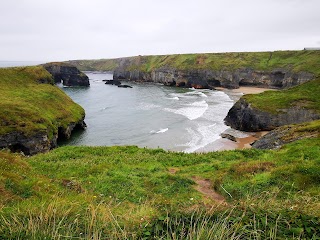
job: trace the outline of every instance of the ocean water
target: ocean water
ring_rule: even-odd
[[[100,72],[86,72],[90,80],[90,87],[86,88],[74,87],[64,87],[60,86],[71,98],[85,109],[86,113],[85,121],[88,127],[85,131],[78,132],[73,135],[71,139],[60,144],[77,145],[104,146],[121,145],[136,145],[140,147],[157,148],[162,148],[167,150],[176,151],[193,152],[204,148],[208,145],[213,143],[220,138],[220,134],[229,128],[224,124],[223,120],[234,103],[227,94],[221,91],[188,89],[164,86],[159,84],[149,83],[142,83],[126,82],[134,88],[121,88],[111,85],[107,85],[101,80],[108,79],[112,79],[112,74]]]

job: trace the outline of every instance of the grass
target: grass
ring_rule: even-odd
[[[69,123],[80,121],[84,116],[84,111],[80,106],[75,103],[57,87],[52,85],[53,81],[51,75],[42,67],[39,66],[35,67],[0,68],[0,120],[0,136],[12,132],[18,132],[22,133],[26,136],[34,135],[40,131],[47,132],[49,137],[57,133],[59,127],[65,128]]]
[[[310,238],[319,239],[320,195],[320,138],[315,138],[294,142],[277,151],[265,150],[241,150],[208,153],[204,154],[192,154],[168,152],[160,149],[144,149],[132,146],[124,147],[62,147],[45,154],[39,154],[29,158],[3,151],[0,152],[0,239],[172,239],[275,239],[288,238],[299,239]],[[228,203],[220,204],[195,190],[194,177],[206,179],[212,183],[211,188],[223,195]],[[175,173],[170,172],[171,167],[175,169]]]
[[[251,104],[251,106],[260,110],[273,113],[276,113],[284,109],[296,107],[298,108],[313,109],[315,112],[320,113],[320,99],[319,95],[320,91],[320,77],[317,77],[316,79],[300,85],[285,90],[279,91],[267,91],[260,94],[256,94],[246,95],[242,97]]]
[[[111,71],[124,63],[124,61],[128,61],[128,65],[124,69],[131,70],[139,70],[145,72],[149,72],[161,68],[175,68],[181,70],[203,69],[212,70],[226,70],[230,71],[243,68],[248,68],[256,70],[269,70],[269,71],[280,68],[290,70],[294,72],[299,72],[303,71],[312,73],[318,76],[320,72],[320,51],[276,51],[274,52],[254,52],[214,53],[192,54],[159,55],[153,56],[140,56],[118,59],[83,60],[75,60],[70,62],[78,67],[82,70],[90,70]]]

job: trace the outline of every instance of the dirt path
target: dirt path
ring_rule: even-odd
[[[206,197],[215,201],[219,203],[226,203],[225,200],[225,198],[221,195],[215,192],[212,188],[211,183],[208,179],[205,179],[195,176],[191,179],[198,185],[194,186],[195,190],[196,190],[201,193]],[[176,174],[179,170],[178,168],[169,168],[168,170],[171,175],[172,175]]]
[[[195,189],[199,192],[203,194],[207,197],[220,203],[225,202],[225,200],[223,196],[217,193],[213,190],[211,186],[211,182],[209,180],[200,178],[198,177],[193,177],[192,180],[197,184],[195,187]]]

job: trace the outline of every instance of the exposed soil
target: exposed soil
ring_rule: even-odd
[[[211,182],[207,179],[203,179],[198,177],[193,177],[192,180],[197,184],[195,187],[195,189],[199,192],[203,194],[207,197],[215,201],[220,203],[225,202],[225,200],[223,196],[217,193],[213,190],[211,186]]]

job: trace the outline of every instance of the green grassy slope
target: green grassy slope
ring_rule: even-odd
[[[241,68],[250,68],[256,70],[272,70],[278,68],[283,68],[291,70],[294,72],[304,71],[319,75],[320,71],[320,51],[277,51],[273,52],[253,52],[231,53],[218,53],[196,54],[182,54],[170,55],[148,56],[140,56],[125,58],[123,59],[129,59],[130,63],[128,70],[138,69],[147,72],[163,67],[170,67],[182,70],[202,69],[217,70],[233,70]],[[98,70],[102,71],[113,70],[117,67],[122,60],[120,59],[103,59],[99,60],[86,60],[70,61],[82,70]]]
[[[280,91],[267,91],[260,94],[256,94],[246,95],[242,97],[253,106],[252,107],[259,109],[259,110],[268,112],[275,113],[284,109],[292,107],[297,107],[301,108],[312,109],[319,113],[320,113],[320,77],[317,77],[316,79],[292,88]]]
[[[30,158],[26,158],[1,151],[0,156],[0,239],[28,238],[37,239],[60,239],[64,237],[84,239],[133,239],[173,239],[180,235],[184,239],[253,239],[305,238],[320,237],[320,207],[320,138],[294,142],[277,151],[268,151],[254,150],[217,152],[204,154],[191,154],[167,152],[160,149],[151,150],[134,147],[62,147],[45,154],[39,154]],[[227,203],[219,204],[208,196],[195,190],[195,179],[204,179],[212,184],[210,188],[226,197]]]
[[[80,106],[76,104],[61,90],[57,87],[50,84],[39,84],[42,80],[49,83],[53,82],[51,75],[42,67],[39,66],[35,67],[0,68],[0,120],[0,135],[16,131],[21,132],[28,136],[34,134],[40,131],[47,131],[50,136],[58,131],[58,126],[65,127],[70,123],[80,121],[84,116],[84,111]]]

